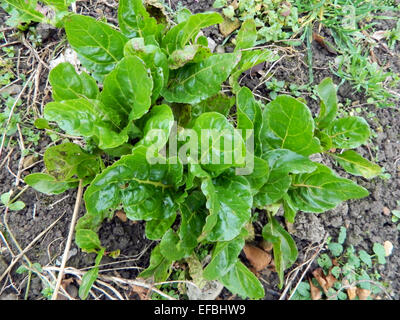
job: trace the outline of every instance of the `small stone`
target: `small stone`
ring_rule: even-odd
[[[383,214],[387,216],[390,216],[391,210],[389,208],[385,207],[383,209]]]

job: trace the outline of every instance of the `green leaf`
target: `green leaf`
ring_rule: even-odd
[[[148,278],[153,276],[155,282],[161,282],[167,280],[171,272],[171,268],[172,262],[167,259],[161,254],[160,245],[157,245],[151,252],[150,260],[150,264],[148,268],[141,272],[138,276],[140,278]]]
[[[106,249],[102,248],[98,253],[97,258],[96,256],[95,266],[90,270],[83,275],[81,284],[79,288],[79,297],[84,301],[87,297],[91,288],[96,280],[98,276],[99,268],[100,263]]]
[[[89,253],[91,252],[95,252],[99,249],[101,249],[101,244],[98,236],[97,233],[91,230],[87,229],[77,229],[76,231],[75,238],[76,244],[83,250]]]
[[[187,251],[190,251],[196,247],[198,243],[197,239],[200,235],[204,226],[207,213],[204,208],[206,200],[203,194],[199,191],[193,191],[187,198],[184,203],[180,204],[181,220],[181,224],[178,233],[181,240],[181,247]]]
[[[160,30],[161,26],[157,26],[157,22],[155,18],[150,17],[150,15],[145,8],[143,4],[142,0],[120,0],[118,10],[118,20],[121,30],[126,36],[130,38],[139,37],[143,38],[147,36],[156,35]]]
[[[94,268],[86,272],[82,277],[81,284],[79,288],[79,297],[83,300],[84,300],[88,297],[89,293],[90,290],[97,278],[99,269],[98,268]]]
[[[142,120],[145,121],[145,125],[143,129],[143,138],[137,146],[140,145],[148,146],[149,147],[154,144],[157,143],[158,148],[161,149],[167,142],[174,123],[174,117],[171,108],[167,105],[158,105],[153,107],[150,113]]]
[[[162,238],[167,231],[172,226],[175,221],[177,216],[175,212],[174,214],[173,214],[169,217],[165,219],[154,219],[146,222],[145,231],[146,237],[151,240],[158,240]]]
[[[168,60],[170,69],[177,69],[181,67],[190,62],[199,62],[212,55],[210,49],[199,45],[188,45],[181,49],[177,49],[170,55]]]
[[[338,110],[336,88],[331,78],[326,78],[317,86],[316,90],[321,100],[320,105],[320,111],[316,121],[318,128],[321,129],[327,128],[335,118]]]
[[[269,178],[270,170],[268,162],[266,160],[256,157],[254,157],[254,168],[252,173],[244,176],[248,181],[250,185],[252,193],[253,196],[257,194],[264,185],[268,182]]]
[[[220,14],[214,12],[210,13],[206,12],[192,15],[185,21],[180,23],[169,30],[165,36],[162,41],[162,47],[165,48],[168,54],[173,54],[171,53],[178,49],[181,49],[188,43],[193,40],[202,28],[205,28],[215,24],[221,23],[223,19]]]
[[[256,25],[254,20],[253,19],[249,19],[245,21],[244,21],[239,31],[237,36],[236,41],[235,51],[242,49],[252,48],[256,43],[257,37]]]
[[[208,112],[216,112],[220,113],[225,116],[227,116],[230,110],[235,103],[235,99],[232,97],[230,97],[220,92],[215,95],[194,105],[191,106],[191,114],[193,118],[197,118],[202,114]]]
[[[252,198],[249,184],[245,178],[233,175],[220,177],[214,180],[206,179],[202,183],[201,188],[207,199],[206,205],[210,212],[202,233],[201,238],[207,238],[208,241],[230,241],[239,235],[243,227],[247,223],[251,216]]]
[[[319,213],[335,208],[340,202],[352,199],[357,199],[365,197],[369,194],[366,189],[347,179],[338,177],[331,169],[320,164],[315,164],[319,167],[314,172],[296,175],[293,180],[292,187],[288,192],[288,194],[296,208],[301,211]]]
[[[359,256],[360,260],[364,263],[370,268],[372,267],[372,260],[370,255],[364,250],[360,250],[359,252]]]
[[[198,162],[200,163],[202,167],[208,171],[218,174],[231,167],[243,166],[245,160],[241,155],[246,148],[241,136],[234,128],[227,118],[220,113],[212,112],[208,112],[200,115],[195,121],[193,128],[198,137],[197,144],[199,156]]]
[[[236,264],[238,260],[238,257],[243,247],[245,242],[243,238],[239,236],[239,237],[235,239],[230,241],[218,242],[215,246],[212,253],[212,257],[210,262],[203,271],[203,275],[205,279],[210,280],[214,280],[219,279],[231,270]]]
[[[260,188],[254,199],[255,206],[261,208],[274,203],[281,199],[286,193],[291,185],[292,179],[289,175],[289,173],[297,174],[302,173],[308,173],[312,172],[316,169],[316,165],[306,157],[285,149],[277,149],[266,153],[262,156],[268,163],[270,170],[269,177],[267,183]]]
[[[96,99],[99,93],[99,89],[95,80],[85,72],[78,74],[73,66],[69,63],[60,63],[53,69],[51,71],[49,75],[49,81],[52,87],[53,100],[57,101],[82,98]]]
[[[113,124],[107,117],[106,112],[108,113],[103,104],[96,100],[87,100],[83,98],[76,99],[59,102],[50,102],[45,107],[44,114],[45,120],[54,121],[68,134],[76,136],[91,137],[98,143],[99,148],[104,149],[108,149],[117,147],[125,143],[128,139],[126,132],[117,133]]]
[[[288,232],[283,228],[275,218],[271,217],[270,216],[268,224],[263,227],[262,234],[265,239],[273,244],[273,251],[276,270],[278,274],[280,281],[280,288],[283,284],[284,270],[288,268],[296,261],[298,254],[297,248],[295,242]]]
[[[332,122],[330,126],[327,130],[327,132],[332,139],[333,146],[337,148],[350,149],[356,148],[360,146],[366,142],[370,136],[370,131],[369,126],[365,119],[360,117],[354,116],[342,118],[336,120]]]
[[[114,69],[118,61],[123,58],[123,48],[128,39],[123,35],[108,24],[98,21],[91,17],[79,15],[71,15],[65,18],[65,29],[68,40],[71,46],[78,54],[83,66],[92,72],[95,79],[99,81],[103,80],[104,76]]]
[[[339,243],[335,243],[333,242],[328,244],[328,248],[333,256],[338,257],[342,254],[343,250],[343,246]]]
[[[161,163],[151,164],[146,160],[147,148],[143,147],[139,147],[134,149],[132,154],[123,157],[96,177],[86,191],[84,197],[87,209],[90,214],[100,214],[122,203],[128,218],[132,220],[141,220],[166,219],[175,214],[177,207],[174,200],[174,187],[182,180],[182,165],[171,160],[164,164]]]
[[[314,138],[314,122],[310,111],[307,106],[294,98],[286,95],[281,95],[267,105],[264,110],[263,117],[264,121],[261,133],[261,137],[264,152],[275,149],[288,149],[305,156],[320,152],[321,150],[318,139]]]
[[[146,66],[142,60],[135,56],[129,56],[124,58],[116,65],[115,69],[106,76],[104,82],[104,88],[101,94],[101,101],[108,106],[112,106],[113,110],[130,120],[135,120],[140,118],[149,110],[151,103],[151,96],[153,85],[152,77],[147,72]]]
[[[250,51],[241,51],[241,58],[239,62],[233,70],[231,75],[229,79],[229,83],[232,87],[235,93],[239,91],[240,87],[238,83],[238,80],[241,74],[246,71],[261,63],[266,62],[272,62],[278,59],[278,56],[274,55],[272,51],[268,50],[254,50]]]
[[[340,154],[333,153],[329,154],[335,159],[336,159],[343,169],[352,174],[358,176],[362,176],[367,179],[371,179],[377,176],[382,173],[382,168],[378,165],[369,161],[361,156],[356,152],[352,150],[347,150]]]
[[[64,192],[69,189],[77,187],[77,182],[71,182],[57,181],[56,178],[48,174],[40,173],[33,173],[24,178],[25,183],[32,187],[36,190],[42,193],[49,194],[47,195],[54,194],[59,194]]]
[[[325,270],[323,271],[328,271],[332,266],[332,262],[330,257],[326,254],[325,253],[321,255],[317,260],[319,266]]]
[[[3,205],[7,205],[9,203],[11,196],[11,192],[12,191],[8,192],[2,194],[0,199]]]
[[[338,243],[340,244],[344,244],[347,234],[347,229],[345,227],[341,227],[340,230],[340,231],[338,239]]]
[[[41,118],[37,118],[34,122],[34,126],[38,129],[42,130],[45,129],[50,129],[51,127],[49,125],[48,121],[45,119]]]
[[[244,86],[237,94],[236,98],[237,116],[237,128],[245,130],[254,130],[254,147],[256,155],[261,155],[262,145],[260,137],[263,120],[261,107],[255,99],[250,89]]]
[[[27,0],[29,1],[21,0],[5,0],[1,5],[4,9],[12,18],[7,21],[8,23],[13,22],[11,26],[15,26],[23,22],[28,23],[32,21],[39,22],[47,22],[43,14],[36,10],[37,2],[36,0]]]
[[[161,254],[169,260],[173,261],[180,260],[186,256],[186,252],[178,245],[180,240],[178,235],[171,229],[169,229],[164,235],[161,240],[160,245],[160,250]]]
[[[21,210],[25,208],[25,203],[21,201],[17,201],[15,202],[14,202],[10,204],[8,204],[8,208],[13,211],[17,211]]]
[[[73,177],[81,179],[90,176],[94,176],[100,172],[100,163],[98,157],[87,153],[79,146],[73,143],[65,143],[47,148],[44,155],[44,163],[45,163],[47,172],[59,181],[66,181]]]
[[[222,54],[214,55],[198,63],[193,63],[185,66],[177,70],[174,79],[170,83],[168,87],[161,92],[162,95],[167,101],[172,102],[188,103],[192,104],[197,103],[214,95],[220,91],[222,82],[224,82],[228,77],[231,71],[235,67],[241,54],[235,53],[228,53],[226,54]]]
[[[383,245],[379,243],[374,243],[373,247],[373,251],[375,254],[378,260],[378,263],[381,264],[386,264],[386,258],[385,260],[386,254],[386,253]]]
[[[131,56],[133,55],[138,57],[144,61],[146,65],[150,70],[153,81],[152,104],[156,101],[162,89],[167,85],[169,76],[169,69],[167,56],[164,54],[160,48],[154,45],[144,45],[144,38],[131,38],[126,44],[124,48],[124,52],[125,56]]]
[[[221,283],[230,291],[235,294],[237,294],[242,297],[248,297],[251,299],[259,299],[263,298],[265,294],[263,286],[261,284],[254,274],[242,263],[239,261],[237,261],[234,267],[230,269],[231,270],[220,279]]]

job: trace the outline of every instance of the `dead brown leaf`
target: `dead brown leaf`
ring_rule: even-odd
[[[320,300],[322,296],[320,289],[313,284],[311,279],[309,279],[310,288],[311,296],[312,300]]]
[[[265,251],[269,253],[271,252],[273,248],[273,244],[272,243],[267,241],[264,239],[262,240],[258,243],[258,246],[264,250]]]
[[[325,38],[314,32],[313,33],[313,40],[315,41],[322,47],[330,53],[334,54],[338,54],[337,53],[333,46],[329,41],[325,40]]]
[[[223,22],[220,25],[219,23],[219,28],[222,35],[226,37],[227,36],[240,27],[241,23],[240,23],[239,19],[235,18],[233,20],[225,17]]]
[[[326,294],[328,290],[328,283],[323,272],[322,268],[316,268],[312,273],[314,277],[317,281],[321,287],[324,291]]]
[[[371,291],[366,289],[357,288],[356,293],[357,291],[357,296],[358,296],[360,300],[367,300],[368,296],[369,297],[371,293]]]
[[[354,300],[356,298],[357,294],[357,288],[355,287],[351,287],[347,289],[347,293],[349,300]]]
[[[25,157],[23,161],[22,167],[24,168],[22,169],[25,169],[29,167],[37,161],[38,157],[34,155],[30,155],[26,157]]]
[[[246,244],[243,249],[246,256],[246,257],[257,272],[262,270],[267,267],[270,263],[272,258],[270,254],[263,250],[257,247],[252,245]]]
[[[117,210],[119,211],[116,211],[116,216],[123,222],[127,222],[127,220],[128,220],[125,212],[121,210]]]

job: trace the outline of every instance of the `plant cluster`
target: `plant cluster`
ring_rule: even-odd
[[[369,254],[364,250],[357,250],[351,245],[345,248],[345,244],[347,230],[342,226],[336,243],[329,237],[327,244],[329,253],[323,253],[317,260],[319,267],[312,272],[312,277],[307,281],[301,282],[292,296],[292,300],[314,300],[324,298],[331,300],[370,300],[384,292],[385,284],[381,282],[381,276],[376,269],[377,265],[386,263],[386,253],[383,245],[379,243],[375,243],[373,247],[374,254]]]
[[[300,26],[298,20],[298,15],[297,8],[293,5],[294,1],[288,0],[236,0],[232,1],[228,0],[216,0],[213,6],[216,8],[222,8],[223,15],[229,19],[239,18],[241,21],[245,21],[249,19],[254,20],[258,29],[257,34],[261,42],[275,41],[288,39],[292,35],[298,31]]]
[[[3,0],[0,6],[11,16],[6,22],[7,25],[18,27],[22,23],[28,24],[32,22],[36,22],[50,24],[58,27],[62,26],[62,18],[67,15],[69,6],[77,0],[45,0],[41,1],[33,0]]]
[[[314,118],[304,101],[282,94],[266,106],[255,100],[251,90],[238,84],[238,78],[245,71],[260,63],[278,59],[270,50],[253,49],[257,36],[254,20],[247,20],[239,31],[234,52],[221,54],[210,52],[206,37],[199,35],[199,30],[224,21],[218,13],[187,14],[180,17],[180,22],[172,27],[149,14],[141,0],[120,0],[118,11],[119,31],[108,24],[87,16],[69,14],[63,21],[68,41],[89,73],[79,73],[69,63],[61,63],[51,71],[49,78],[55,99],[44,107],[45,126],[56,124],[69,135],[86,138],[86,149],[69,142],[50,147],[44,153],[45,172],[28,175],[24,181],[37,190],[49,194],[58,194],[81,185],[87,186],[84,196],[86,214],[77,222],[75,240],[83,251],[97,253],[95,265],[82,279],[79,295],[85,299],[98,273],[100,261],[105,253],[97,233],[103,221],[112,218],[116,210],[123,210],[129,219],[146,221],[145,234],[151,240],[161,240],[151,253],[150,266],[139,275],[144,278],[152,277],[156,283],[166,280],[170,275],[174,261],[186,262],[190,269],[196,268],[196,275],[206,280],[219,280],[231,291],[243,297],[258,299],[264,296],[263,287],[256,277],[238,258],[246,240],[251,237],[252,217],[255,212],[265,212],[269,219],[262,232],[263,237],[273,244],[274,263],[282,286],[285,272],[297,259],[296,243],[275,216],[279,208],[283,207],[285,220],[293,222],[298,211],[320,213],[335,208],[341,201],[368,196],[368,191],[350,180],[340,177],[330,168],[309,158],[312,154],[325,153],[332,157],[347,171],[370,179],[380,173],[380,168],[351,149],[361,146],[370,136],[369,126],[363,118],[355,116],[338,118],[336,89],[331,79],[327,78],[316,88],[321,101],[319,115]],[[210,158],[228,159],[235,151],[254,160],[254,169],[245,175],[236,174],[244,165],[238,161],[209,162]],[[172,148],[171,135],[177,131],[179,146],[189,146],[185,159],[158,153],[163,147]],[[206,149],[199,150],[200,141],[189,139],[191,131],[200,136],[205,129],[211,132],[210,140],[220,142],[219,147],[208,144]],[[205,267],[201,267],[204,261],[197,253],[198,247],[209,248],[211,259]],[[158,147],[156,151],[158,162],[150,163],[147,156],[154,144]],[[228,97],[220,88],[228,80],[232,91]],[[250,131],[253,135],[234,135],[237,129]],[[201,162],[194,161],[194,153],[201,154]],[[240,150],[226,148],[227,142]],[[221,144],[221,132],[228,132]],[[247,148],[254,140],[254,149]]]

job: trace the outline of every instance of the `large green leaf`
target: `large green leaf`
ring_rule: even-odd
[[[180,204],[181,220],[181,224],[178,232],[181,240],[180,246],[187,251],[194,249],[198,243],[197,239],[200,235],[204,226],[206,217],[206,211],[204,207],[206,200],[203,194],[199,191],[193,191],[187,198],[184,203]]]
[[[208,216],[200,239],[206,238],[209,241],[230,241],[239,235],[244,226],[250,218],[251,214],[252,201],[251,190],[248,182],[244,177],[232,175],[221,176],[214,180],[206,179],[202,183],[201,188],[207,199],[207,207],[211,213]]]
[[[352,199],[357,199],[365,197],[369,194],[366,189],[347,179],[339,177],[330,169],[321,164],[317,164],[317,169],[311,173],[306,173],[297,175],[293,177],[292,188],[287,192],[290,198],[294,207],[301,211],[319,213],[335,208],[340,202]]]
[[[147,114],[143,120],[145,123],[143,130],[143,139],[137,145],[144,145],[149,147],[153,145],[157,144],[158,148],[154,151],[159,151],[167,142],[172,128],[174,123],[174,117],[171,108],[167,105],[162,105],[154,106],[149,114]]]
[[[126,36],[130,38],[139,37],[143,38],[147,36],[154,35],[160,31],[160,26],[157,26],[157,22],[155,18],[150,17],[150,15],[145,8],[143,4],[142,0],[120,0],[118,10],[118,20],[121,30]]]
[[[306,157],[285,149],[276,149],[278,150],[271,151],[264,154],[263,157],[268,163],[270,171],[267,183],[263,185],[255,196],[254,199],[255,206],[260,208],[274,203],[281,199],[289,189],[292,179],[289,175],[289,173],[299,174],[300,173],[308,173],[313,171],[318,167]]]
[[[64,143],[59,145],[47,148],[44,155],[44,161],[47,173],[53,176],[59,181],[65,181],[71,179],[69,178],[81,179],[92,176],[93,178],[100,170],[100,161],[99,157],[87,153],[79,146],[73,143]]]
[[[64,192],[69,189],[77,187],[78,183],[76,182],[71,182],[59,181],[51,175],[43,173],[34,173],[27,176],[24,180],[26,184],[32,187],[36,190],[42,193],[50,195],[51,194],[59,194]]]
[[[88,100],[84,98],[76,99],[59,102],[50,102],[45,106],[44,115],[45,119],[57,122],[60,128],[70,135],[88,137],[94,138],[98,144],[99,148],[104,149],[114,148],[119,146],[126,142],[128,139],[127,133],[123,131],[120,133],[116,132],[116,128],[106,116],[109,112],[101,102],[96,100]]]
[[[169,70],[168,61],[167,57],[158,46],[152,45],[145,45],[143,38],[131,38],[126,44],[124,48],[124,52],[125,56],[130,56],[134,55],[137,56],[145,62],[146,66],[150,69],[153,81],[152,104],[156,101],[161,91],[167,84],[169,76]]]
[[[113,208],[122,203],[124,209],[129,219],[136,220],[158,220],[167,219],[176,213],[177,206],[174,200],[174,188],[182,179],[183,169],[181,163],[174,163],[171,159],[169,163],[163,164],[151,164],[146,160],[147,148],[143,147],[139,147],[135,149],[131,155],[124,156],[96,177],[86,191],[84,197],[87,210],[90,214],[99,214]]]
[[[234,267],[226,274],[220,279],[221,283],[230,291],[235,294],[237,294],[242,297],[248,297],[252,299],[259,299],[263,298],[265,294],[263,286],[261,284],[254,274],[242,263],[239,261],[237,261]]]
[[[280,279],[280,287],[284,286],[283,285],[284,270],[288,268],[296,261],[298,253],[295,241],[294,241],[290,235],[279,223],[274,217],[270,217],[268,224],[264,226],[262,234],[265,239],[273,244],[273,248],[275,267]]]
[[[242,25],[239,31],[236,40],[235,52],[237,50],[251,48],[256,44],[257,37],[256,24],[254,20],[252,19],[247,19]]]
[[[262,111],[260,106],[254,97],[250,89],[246,87],[244,87],[239,90],[236,97],[237,117],[237,128],[244,130],[253,130],[254,140],[254,151],[256,155],[260,155],[261,153],[262,146],[260,137],[263,120]],[[243,132],[244,137],[246,132]]]
[[[95,80],[85,72],[78,74],[73,66],[69,63],[61,63],[51,70],[49,77],[49,81],[52,87],[53,99],[57,101],[64,100],[83,98],[96,99],[99,93],[99,89]]]
[[[148,268],[141,272],[138,276],[140,278],[148,278],[153,276],[155,282],[161,282],[167,280],[171,272],[172,261],[167,259],[161,254],[160,245],[157,245],[151,252],[150,260],[150,264]]]
[[[113,108],[115,112],[120,114],[130,120],[140,119],[149,110],[151,103],[151,96],[153,85],[152,77],[148,74],[146,66],[142,60],[135,56],[129,56],[124,58],[116,65],[115,69],[106,76],[104,82],[104,88],[101,94],[101,100],[104,104]]]
[[[320,111],[318,116],[316,120],[317,125],[319,129],[323,129],[329,126],[336,116],[338,108],[336,88],[331,78],[325,78],[317,87],[317,93],[321,100],[320,105]]]
[[[202,114],[208,112],[216,112],[220,113],[225,116],[227,116],[230,110],[235,103],[234,97],[229,97],[223,93],[221,91],[215,95],[194,105],[191,106],[191,117],[196,118]]]
[[[352,150],[347,150],[340,154],[330,153],[333,158],[336,159],[343,169],[352,174],[358,176],[362,176],[367,179],[371,179],[377,176],[382,173],[382,169],[379,165],[375,164],[364,158],[356,152]]]
[[[166,100],[170,102],[190,103],[192,104],[197,103],[218,93],[221,88],[221,83],[227,79],[231,71],[235,66],[240,58],[240,53],[229,53],[225,54],[214,55],[198,63],[193,63],[178,69],[173,80],[169,83],[168,88],[164,89],[161,93]]]
[[[19,23],[23,22],[28,23],[32,21],[39,22],[47,22],[43,14],[36,10],[37,2],[36,0],[5,0],[1,5],[4,9],[12,18],[7,21],[7,23],[13,26],[17,26]]]
[[[244,164],[244,160],[241,156],[246,147],[240,134],[233,127],[226,117],[219,113],[215,112],[208,112],[200,115],[195,121],[193,128],[198,137],[199,157],[199,162],[203,168],[209,171],[218,174],[227,169],[234,166],[240,166]]]
[[[244,176],[248,181],[250,185],[253,196],[257,194],[264,185],[268,182],[269,178],[270,170],[269,165],[267,161],[263,159],[258,157],[254,157],[254,167],[252,173]]]
[[[239,237],[230,241],[218,242],[215,246],[213,250],[212,257],[210,262],[204,270],[203,273],[204,278],[208,280],[214,280],[219,279],[227,273],[235,266],[238,260],[238,257],[243,247],[245,242],[242,237]]]
[[[173,261],[180,260],[186,256],[186,251],[180,247],[179,242],[180,241],[179,237],[176,232],[175,232],[171,229],[169,229],[163,236],[160,243],[160,251],[162,255],[168,259]]]
[[[318,139],[314,138],[314,121],[310,111],[307,106],[294,98],[286,95],[281,95],[267,105],[263,114],[263,125],[261,133],[261,138],[263,145],[263,150],[266,151],[276,149],[288,149],[297,153],[307,156],[314,153],[318,153],[321,149]]]
[[[181,49],[192,40],[193,40],[202,28],[205,28],[215,24],[221,23],[223,19],[220,14],[215,12],[211,13],[206,12],[192,15],[185,21],[180,23],[169,30],[165,36],[162,41],[162,45],[166,50],[168,54],[172,54],[176,49]]]
[[[123,48],[128,39],[123,35],[108,24],[98,21],[91,17],[80,15],[71,15],[65,18],[65,29],[69,43],[78,54],[83,65],[92,72],[96,80],[102,81],[105,75],[112,71],[119,60],[123,59]]]
[[[351,149],[356,148],[360,146],[365,143],[369,139],[370,135],[370,129],[368,124],[365,119],[357,116],[351,116],[349,117],[341,118],[334,121],[331,124],[327,129],[327,134],[331,137],[334,147],[347,149]]]
[[[92,230],[88,229],[77,229],[75,235],[75,239],[77,246],[87,252],[96,252],[97,250],[101,249],[101,243],[97,233]]]

